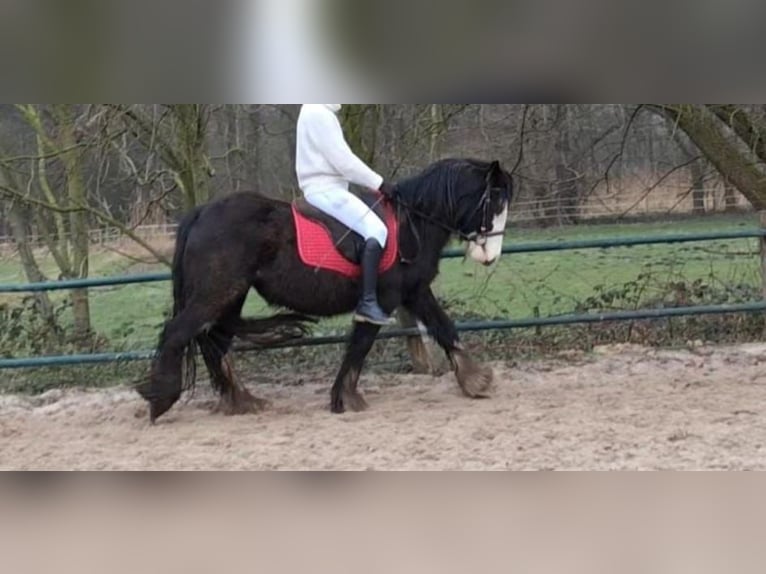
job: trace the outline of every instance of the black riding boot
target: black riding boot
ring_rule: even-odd
[[[377,325],[387,325],[391,323],[391,319],[379,306],[377,295],[377,287],[379,268],[383,250],[376,240],[367,240],[362,259],[362,281],[363,293],[354,317],[356,322],[365,322]]]

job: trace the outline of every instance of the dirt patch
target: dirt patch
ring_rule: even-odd
[[[626,346],[599,349],[592,356],[568,355],[557,359],[516,365],[496,364],[497,392],[492,400],[472,401],[462,398],[452,377],[394,376],[367,376],[362,383],[372,410],[336,418],[327,411],[330,376],[310,377],[286,386],[253,385],[258,395],[270,399],[274,405],[262,415],[229,418],[209,413],[212,397],[203,393],[178,407],[156,427],[148,426],[141,401],[130,390],[54,392],[38,397],[0,396],[0,469],[233,469],[536,469],[766,469],[766,344],[727,348],[663,351]]]

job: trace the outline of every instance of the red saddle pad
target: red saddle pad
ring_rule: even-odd
[[[298,251],[301,261],[312,268],[335,272],[356,280],[361,276],[361,267],[347,260],[336,248],[331,235],[324,225],[306,217],[293,205],[292,209],[296,231]],[[381,260],[380,270],[381,274],[390,270],[397,263],[398,249],[398,224],[394,211],[390,205],[386,205],[385,209],[388,232],[388,241]]]

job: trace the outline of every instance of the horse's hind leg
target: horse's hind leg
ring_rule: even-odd
[[[234,326],[239,319],[245,300],[243,296],[209,332],[198,337],[198,343],[211,379],[212,387],[220,394],[220,401],[214,411],[229,415],[257,414],[269,406],[267,401],[254,397],[236,376],[233,366],[233,360],[230,352],[234,336]]]
[[[191,305],[166,325],[162,339],[159,353],[152,367],[151,383],[139,389],[140,394],[150,403],[150,417],[153,422],[170,410],[179,399],[183,391],[183,383],[182,366],[185,351],[206,325],[215,320],[212,312],[208,309]]]
[[[212,387],[220,394],[220,399],[214,411],[230,416],[252,414],[257,414],[269,406],[268,401],[253,396],[237,377],[233,365],[233,358],[229,351],[233,337],[220,331],[215,330],[210,334],[215,336],[215,342],[200,343],[201,351],[211,378]]]
[[[476,363],[461,346],[458,334],[453,323],[439,304],[430,289],[421,293],[413,299],[405,302],[405,307],[418,319],[425,325],[429,333],[445,351],[454,369],[457,380],[464,394],[471,398],[486,398],[491,394],[494,375],[492,370]]]
[[[348,409],[358,413],[365,410],[369,407],[358,389],[358,384],[365,360],[373,346],[376,338],[380,330],[379,326],[366,323],[356,323],[353,330],[343,363],[332,390],[331,403],[332,412],[336,414],[342,414]]]

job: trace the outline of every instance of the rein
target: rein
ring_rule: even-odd
[[[408,213],[408,218],[412,225],[411,215],[415,215],[431,224],[441,228],[449,233],[458,237],[463,241],[475,241],[480,238],[487,238],[505,235],[505,231],[489,232],[484,224],[486,222],[488,211],[490,206],[489,202],[490,188],[487,188],[479,204],[471,215],[472,218],[482,208],[485,212],[482,227],[480,232],[474,232],[467,234],[461,230],[444,223],[434,217],[415,208],[397,196],[393,200],[398,206],[405,208]]]
[[[343,242],[353,233],[354,233],[353,229],[349,228],[338,240],[333,247],[338,250]],[[330,253],[326,253],[323,257],[318,266],[314,269],[314,273],[317,274],[322,270],[321,265],[330,257]],[[374,203],[373,205],[369,207],[369,210],[373,212],[385,199],[385,197],[381,195]]]
[[[468,234],[456,228],[446,224],[432,216],[413,207],[406,202],[402,200],[400,196],[395,196],[392,201],[396,202],[397,210],[397,219],[403,223],[402,212],[403,207],[410,228],[417,244],[417,253],[412,257],[406,257],[400,253],[401,260],[405,263],[411,263],[418,257],[422,245],[422,241],[412,216],[414,215],[433,225],[442,229],[466,242],[477,242],[481,245],[485,243],[488,238],[505,235],[505,230],[488,233],[486,227],[482,226],[481,232],[475,232]],[[489,208],[489,200],[490,188],[488,187],[483,196],[481,201],[471,216],[475,215],[480,209],[484,209],[486,213]]]
[[[457,236],[461,241],[478,243],[483,246],[490,237],[505,236],[505,230],[494,232],[488,232],[487,225],[490,206],[490,200],[492,188],[488,179],[486,188],[478,204],[470,216],[471,219],[479,210],[483,210],[482,226],[479,232],[466,233],[459,229],[444,223],[431,215],[419,210],[401,199],[399,193],[389,200],[396,205],[397,217],[400,224],[405,223],[401,213],[403,209],[417,245],[417,251],[414,257],[406,257],[400,252],[401,261],[405,263],[411,263],[418,257],[422,244],[422,240],[412,217],[414,215],[433,225],[446,231],[452,236]],[[448,211],[455,212],[454,199],[450,190],[448,194]],[[341,244],[353,231],[349,228],[343,236],[336,242],[335,249],[339,248]],[[372,212],[384,201],[385,197],[382,194],[370,208]],[[455,214],[450,212],[449,217],[454,220]],[[322,267],[316,267],[315,274],[320,271]],[[328,253],[325,257],[329,257]]]

